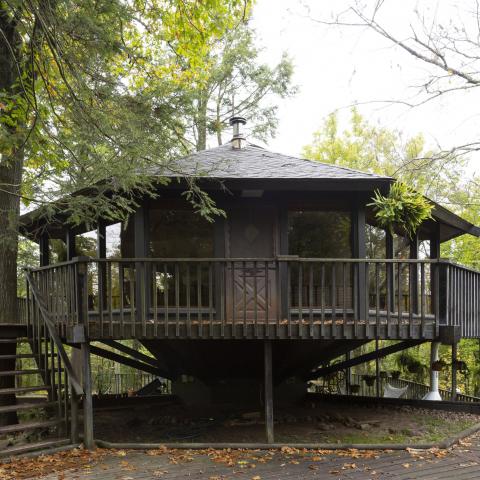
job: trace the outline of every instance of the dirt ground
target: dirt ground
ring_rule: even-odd
[[[409,443],[431,442],[441,440],[480,422],[480,415],[423,409],[406,406],[368,406],[316,402],[286,409],[276,409],[275,414],[275,441],[283,443]],[[135,408],[115,409],[97,409],[94,420],[96,438],[113,442],[209,442],[265,442],[265,427],[261,410],[233,410],[231,406],[217,406],[213,408],[192,410],[179,405],[143,405]]]

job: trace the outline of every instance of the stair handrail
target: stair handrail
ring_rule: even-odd
[[[70,384],[74,390],[76,395],[80,396],[84,394],[84,391],[79,380],[78,379],[73,368],[68,355],[65,350],[60,338],[55,328],[54,323],[51,319],[46,307],[29,271],[27,270],[25,274],[28,285],[33,296],[36,301],[43,320],[55,345],[67,371]]]

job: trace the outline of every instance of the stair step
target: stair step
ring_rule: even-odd
[[[58,402],[50,402],[43,401],[39,402],[31,403],[33,402],[18,403],[14,405],[0,406],[0,414],[5,413],[17,411],[26,410],[56,406],[58,405]]]
[[[21,337],[23,338],[12,338],[0,339],[0,344],[4,344],[19,343],[24,343],[28,341],[28,339]]]
[[[46,390],[47,391],[51,390],[51,386],[48,386],[44,385],[42,386],[22,387],[14,388],[10,388],[0,389],[0,395],[23,393],[31,392],[40,391]]]
[[[70,439],[65,438],[63,439],[58,439],[46,440],[38,442],[19,445],[14,446],[4,449],[0,450],[0,457],[7,457],[21,454],[36,451],[66,446],[71,444]]]
[[[29,370],[20,370],[4,371],[0,371],[0,377],[5,376],[22,375],[39,374],[43,372],[45,370],[35,369],[31,369]]]
[[[13,425],[0,426],[0,434],[11,433],[19,432],[29,430],[33,430],[41,428],[45,428],[57,425],[63,422],[63,419],[54,419],[52,420],[36,422],[21,423]]]
[[[0,355],[0,360],[19,359],[36,358],[36,355],[32,354],[18,354],[16,355]]]

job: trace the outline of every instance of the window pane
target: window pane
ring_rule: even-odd
[[[349,213],[345,212],[299,211],[289,211],[288,228],[289,254],[303,257],[332,258],[350,258],[352,254],[351,247],[351,221]]]
[[[213,225],[191,210],[163,210],[157,209],[150,211],[150,229],[149,240],[150,238],[149,250],[150,256],[160,258],[182,258],[214,257],[214,234]]]

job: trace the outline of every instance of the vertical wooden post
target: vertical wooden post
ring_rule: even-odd
[[[49,241],[48,236],[45,232],[41,234],[39,241],[40,264],[41,267],[49,265]]]
[[[79,399],[77,395],[72,388],[71,395],[71,401],[70,420],[71,424],[70,431],[70,436],[71,442],[75,444],[79,442],[78,419],[79,407],[78,409],[79,403]],[[75,350],[77,349],[72,349]]]
[[[88,303],[85,298],[88,297],[87,272],[86,263],[78,262],[77,287],[78,324],[79,328],[83,327],[80,342],[82,367],[83,387],[84,391],[83,408],[84,445],[86,449],[95,449],[93,427],[93,413],[92,390],[92,383],[90,357],[90,347],[88,337],[88,310]],[[77,257],[78,260],[82,260],[82,257]]]
[[[104,334],[103,329],[103,315],[106,308],[107,300],[107,272],[105,263],[98,263],[98,283],[100,324],[102,329],[102,335]],[[97,241],[96,250],[97,258],[106,259],[106,227],[103,221],[99,220],[97,227]]]
[[[346,377],[345,382],[345,394],[348,395],[350,394],[351,386],[351,368],[349,367],[348,366],[345,372]],[[351,353],[349,350],[345,355],[345,361],[349,361],[351,357]]]
[[[146,324],[146,320],[145,316],[148,311],[148,296],[149,290],[147,287],[147,278],[145,264],[141,262],[137,262],[135,266],[135,295],[136,315],[135,319],[137,323],[144,325]],[[136,258],[144,258],[148,256],[146,212],[144,207],[141,205],[134,215],[134,253]]]
[[[394,269],[392,263],[387,263],[386,268],[388,271],[388,280],[387,291],[389,298],[390,310],[394,311],[395,300],[394,277]],[[394,259],[394,248],[393,235],[387,229],[386,234],[386,259]]]
[[[73,259],[76,255],[76,242],[75,235],[72,231],[71,229],[68,229],[66,233],[65,239],[66,249],[66,256],[67,261],[69,261]]]
[[[409,300],[412,302],[412,310],[414,313],[418,313],[418,304],[419,306],[418,297],[418,264],[411,264],[409,271],[409,275],[413,276],[409,278],[410,286],[410,295],[413,297]],[[409,259],[418,259],[419,242],[418,233],[410,240],[410,246]]]
[[[87,450],[95,449],[93,427],[93,412],[92,389],[91,364],[90,363],[90,345],[88,341],[81,344],[82,357],[84,389],[83,414],[84,432],[84,445]]]
[[[453,342],[451,348],[451,400],[456,402],[457,398],[457,370],[456,366],[457,358],[457,342]]]
[[[272,358],[272,343],[269,339],[264,342],[264,380],[265,394],[264,393],[265,400],[265,417],[266,435],[267,443],[274,443],[274,432],[273,409],[273,381]]]
[[[365,200],[361,197],[359,197],[352,208],[352,250],[353,258],[366,259],[366,231]],[[366,299],[366,290],[367,286],[365,282],[365,274],[366,270],[365,263],[359,263],[354,280],[353,288],[357,290],[357,305],[353,306],[358,310],[357,318],[361,320],[365,320],[368,324],[368,307]]]
[[[375,340],[375,346],[377,355],[375,359],[376,377],[376,397],[379,398],[380,396],[380,367],[378,354],[379,346],[379,342],[378,338],[376,339]]]

